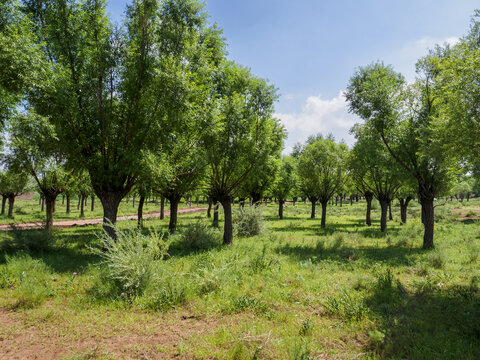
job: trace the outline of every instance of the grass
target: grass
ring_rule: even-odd
[[[455,201],[439,208],[434,251],[421,250],[422,234],[418,203],[411,206],[407,225],[400,225],[399,207],[393,206],[394,218],[384,235],[379,232],[379,206],[374,213],[373,227],[364,226],[365,203],[328,206],[327,229],[320,228],[320,219],[309,219],[309,204],[285,207],[284,220],[277,220],[275,205],[264,206],[265,230],[261,235],[235,238],[232,246],[221,246],[216,233],[205,234],[200,224],[210,224],[204,213],[180,215],[179,234],[172,238],[167,258],[153,262],[150,279],[143,292],[127,294],[117,282],[107,279],[101,258],[88,250],[87,246],[99,246],[98,228],[61,229],[51,234],[37,232],[1,234],[3,249],[0,253],[0,337],[3,349],[22,353],[46,341],[53,357],[69,359],[162,358],[213,359],[473,359],[480,358],[480,319],[479,223],[455,214]],[[159,232],[167,230],[168,218],[146,220],[145,224]],[[480,208],[478,199],[461,205],[468,210]],[[197,232],[206,237],[200,244],[191,239]],[[37,239],[45,245],[32,246],[26,238]],[[124,229],[135,226],[135,222],[123,222],[118,225]]]

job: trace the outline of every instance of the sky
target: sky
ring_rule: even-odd
[[[280,98],[276,106],[276,114],[288,131],[284,154],[288,154],[295,143],[305,141],[309,135],[320,133],[327,134],[332,133],[337,140],[343,140],[350,146],[355,141],[349,131],[352,125],[362,120],[348,113],[343,93],[350,78],[358,67],[380,60],[392,66],[410,81],[415,81],[415,62],[436,44],[454,43],[468,32],[474,9],[480,7],[478,0],[347,0],[235,0],[207,0],[206,7],[211,23],[217,23],[223,30],[228,46],[229,58],[251,69],[256,76],[266,79],[278,88]],[[127,0],[109,0],[108,11],[115,21],[121,21]]]

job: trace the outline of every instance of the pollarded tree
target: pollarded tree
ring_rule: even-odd
[[[281,150],[280,148],[277,154],[266,154],[266,158],[263,159],[257,158],[255,166],[239,190],[239,198],[249,197],[253,204],[257,205],[263,198],[264,194],[272,185],[275,180],[275,174],[277,171],[279,154]]]
[[[346,179],[346,166],[345,162],[348,149],[344,143],[337,144],[332,138],[318,138],[315,142],[308,144],[303,150],[298,160],[297,173],[301,190],[309,199],[312,203],[312,210],[311,217],[315,218],[315,205],[316,201],[320,202],[322,206],[322,213],[321,226],[325,229],[326,221],[326,213],[328,202],[338,191]]]
[[[39,192],[43,195],[46,205],[46,222],[45,226],[49,231],[53,226],[53,213],[57,196],[63,192],[68,183],[71,176],[69,172],[64,170],[65,159],[63,155],[59,150],[58,141],[54,129],[46,118],[37,115],[33,113],[26,114],[18,114],[10,119],[9,128],[9,149],[5,155],[6,163],[15,168],[20,168],[32,175],[38,187]]]
[[[352,156],[350,162],[350,166],[352,169],[352,176],[357,184],[371,193],[380,202],[381,210],[381,219],[380,223],[382,232],[386,231],[388,208],[389,204],[396,195],[401,185],[401,179],[405,177],[405,172],[395,160],[390,155],[381,141],[372,130],[365,124],[361,125],[357,124],[352,130],[357,140],[352,150]],[[369,217],[370,208],[367,199],[367,220]]]
[[[27,100],[37,113],[47,116],[54,126],[62,148],[71,163],[88,171],[92,185],[103,206],[105,230],[114,237],[114,228],[105,225],[109,222],[115,223],[120,200],[132,189],[139,177],[140,165],[146,150],[154,149],[169,135],[167,122],[176,120],[166,115],[176,112],[176,106],[183,106],[182,102],[173,102],[179,81],[170,70],[171,66],[189,65],[178,49],[183,49],[183,39],[193,37],[207,22],[201,4],[194,0],[166,0],[162,2],[153,0],[136,0],[127,8],[125,23],[117,31],[106,14],[104,0],[86,1],[49,0],[45,1],[25,1],[25,8],[31,15],[36,35],[44,51],[44,57],[49,63],[48,81],[28,92]],[[180,56],[172,64],[174,55]]]
[[[7,171],[0,173],[0,193],[2,196],[2,216],[5,212],[5,203],[8,199],[8,217],[13,219],[13,213],[15,198],[26,191],[29,180],[28,176],[25,172],[18,169],[7,169]]]
[[[434,248],[434,199],[448,190],[452,176],[456,172],[457,163],[455,155],[446,145],[446,139],[445,128],[440,125],[438,121],[442,104],[437,94],[439,85],[437,79],[438,73],[434,62],[428,57],[418,62],[417,69],[419,76],[415,84],[406,85],[404,78],[390,67],[378,62],[359,69],[350,80],[346,95],[350,110],[365,120],[371,130],[383,143],[389,154],[416,180],[424,222],[424,231],[423,248]]]
[[[414,200],[417,195],[417,188],[415,183],[411,177],[402,181],[402,185],[397,192],[396,197],[399,201],[400,205],[400,209],[401,221],[404,225],[407,221],[407,211],[410,201]]]
[[[285,156],[281,158],[280,163],[274,183],[272,187],[272,191],[273,195],[277,198],[279,204],[279,208],[278,213],[280,219],[283,219],[283,206],[286,200],[289,195],[295,188],[297,182],[296,175],[296,169],[295,158]]]
[[[231,244],[233,239],[232,214],[232,205],[233,195],[247,178],[255,166],[257,159],[261,159],[277,153],[282,147],[285,132],[278,120],[273,118],[274,101],[277,97],[275,88],[264,81],[253,76],[247,69],[232,63],[223,63],[215,77],[216,88],[212,96],[210,129],[204,137],[205,154],[209,165],[208,184],[208,192],[214,201],[220,202],[223,207],[225,224],[224,229],[223,244]]]

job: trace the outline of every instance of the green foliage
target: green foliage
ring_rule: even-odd
[[[253,236],[261,234],[264,228],[263,212],[261,207],[251,206],[242,207],[234,213],[234,219],[233,221],[236,234],[240,236]]]
[[[175,238],[179,238],[178,239],[179,244],[183,250],[191,250],[196,251],[207,250],[214,247],[221,245],[221,236],[218,230],[211,227],[204,223],[198,221],[192,224],[188,224],[185,228],[183,228],[179,234],[175,235]]]
[[[364,297],[359,293],[355,293],[344,289],[339,297],[334,297],[332,296],[328,297],[323,305],[330,314],[339,316],[347,321],[358,321],[362,319],[368,315],[368,309],[365,303]]]
[[[164,234],[152,231],[145,236],[139,229],[131,230],[129,229],[125,230],[116,228],[117,240],[112,239],[105,230],[102,232],[99,238],[105,250],[90,247],[91,251],[103,259],[102,263],[106,268],[106,275],[108,279],[118,282],[120,286],[127,294],[131,295],[142,294],[151,279],[155,259],[156,260],[161,259],[167,254],[169,243]]]

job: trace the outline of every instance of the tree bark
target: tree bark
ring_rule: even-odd
[[[350,203],[352,207],[353,204],[353,195],[351,195],[350,198]]]
[[[232,212],[231,199],[228,197],[221,202],[223,208],[224,214],[224,225],[223,244],[226,245],[231,244],[233,241],[233,233]]]
[[[66,207],[66,213],[69,214],[70,214],[70,201],[71,203],[70,195],[66,195],[66,202],[67,200]]]
[[[143,208],[145,200],[145,196],[143,195],[141,195],[139,201],[137,215],[137,225],[140,230],[143,226]]]
[[[280,219],[283,219],[283,206],[285,201],[283,200],[279,200],[279,209],[278,214]]]
[[[164,212],[165,204],[165,197],[163,196],[161,196],[160,207],[160,220],[163,220],[165,216]]]
[[[381,232],[385,232],[387,227],[388,200],[386,199],[379,199],[380,204],[381,208],[381,222],[380,220],[381,228]]]
[[[43,212],[45,209],[45,198],[42,194],[41,201],[41,211]]]
[[[62,205],[64,205],[65,197],[65,195],[62,195]]]
[[[434,247],[434,199],[432,195],[427,197],[423,197],[421,201],[423,218],[424,230],[423,249],[433,249]]]
[[[408,198],[399,198],[400,205],[401,221],[404,225],[407,221],[407,211],[409,202],[413,199],[410,197],[406,197]]]
[[[46,214],[46,218],[45,229],[48,230],[52,230],[53,228],[53,210],[56,197],[45,196]]]
[[[317,199],[315,198],[311,198],[309,199],[311,202],[311,219],[314,219],[315,218],[316,204]]]
[[[391,207],[392,209],[392,201],[390,198],[388,201],[389,218],[390,221],[393,221],[392,211]]]
[[[178,205],[180,200],[180,196],[169,197],[170,205],[170,211],[169,232],[173,234],[176,230],[177,225]]]
[[[80,208],[81,199],[81,195],[78,195],[78,197],[77,210],[81,209]]]
[[[207,218],[211,218],[211,217],[212,201],[210,197],[207,198],[208,205],[207,214]]]
[[[8,210],[8,216],[9,218],[13,218],[13,211],[14,207],[15,197],[14,195],[10,195],[9,197],[8,195],[8,201],[9,205]]]
[[[219,226],[219,203],[217,202],[215,202],[214,208],[214,212],[212,226],[216,228],[220,227]]]
[[[91,210],[93,213],[95,206],[95,195],[92,195],[91,198]]]
[[[80,217],[84,218],[83,217],[86,215],[84,214],[85,196],[83,195],[81,195],[81,200],[80,213]]]
[[[326,224],[326,217],[327,209],[328,199],[327,201],[323,201],[321,202],[322,208],[321,225],[322,228],[325,228]]]
[[[103,229],[112,239],[116,240],[116,232],[114,226],[116,223],[117,218],[118,208],[122,199],[122,195],[118,193],[114,192],[106,192],[104,193],[97,193],[103,207]]]
[[[1,215],[5,215],[5,211],[6,205],[7,197],[6,195],[2,195],[2,204]]]
[[[371,208],[373,196],[373,193],[369,192],[364,193],[367,204],[366,217],[366,222],[367,226],[371,226]]]

